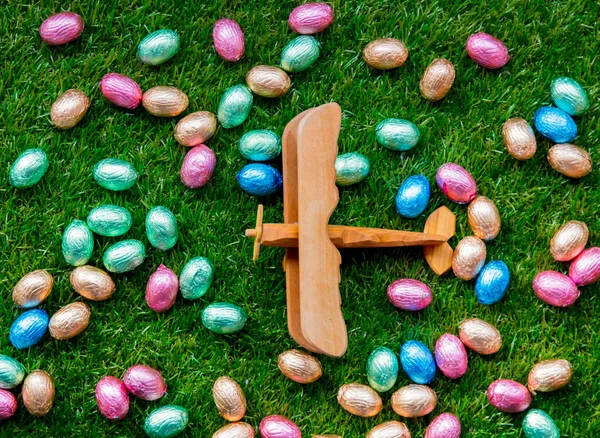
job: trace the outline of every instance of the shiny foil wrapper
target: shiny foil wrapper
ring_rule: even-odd
[[[581,252],[571,263],[569,270],[569,277],[579,286],[584,286],[592,284],[596,282],[600,279],[600,248],[596,247],[592,247]]]
[[[217,128],[217,119],[215,115],[207,111],[199,111],[190,114],[180,120],[175,127],[174,137],[179,144],[190,147],[196,146],[205,142],[214,136]]]
[[[46,415],[51,409],[55,398],[55,388],[53,379],[47,372],[40,370],[34,370],[26,377],[23,383],[22,394],[23,403],[28,411],[34,416],[38,417]]]
[[[438,186],[450,200],[459,204],[466,204],[472,201],[477,195],[477,188],[476,183],[470,173],[461,166],[454,163],[446,163],[438,168],[436,175],[436,183]]]
[[[534,292],[539,299],[551,305],[559,307],[567,307],[573,305],[580,296],[580,292],[575,282],[568,276],[552,270],[547,270],[537,274],[533,280],[532,285]]]
[[[405,180],[401,185],[396,196],[395,201],[396,210],[401,216],[409,218],[415,218],[424,212],[429,202],[431,191],[430,184],[427,178],[423,175],[412,175]]]
[[[216,431],[212,436],[212,438],[254,438],[255,435],[253,427],[247,423],[241,422],[234,423],[230,423]]]
[[[86,329],[89,324],[91,315],[91,311],[88,305],[82,302],[73,302],[59,309],[51,318],[49,324],[49,330],[50,334],[54,339],[61,340],[65,340],[70,339],[78,335]]]
[[[457,416],[450,413],[444,413],[435,417],[427,428],[424,438],[460,438],[461,432],[461,425]]]
[[[25,369],[21,363],[11,357],[1,354],[0,355],[0,389],[10,389],[19,385],[23,380],[25,376]]]
[[[502,133],[504,144],[509,154],[513,157],[519,160],[526,160],[532,158],[537,149],[537,143],[535,135],[532,128],[526,120],[521,118],[511,118],[505,122],[502,129]]]
[[[94,301],[102,301],[110,298],[113,294],[115,290],[115,283],[106,272],[98,268],[88,265],[84,265],[73,270],[70,276],[70,283],[75,291],[85,298]]]
[[[12,298],[16,306],[22,308],[32,308],[37,306],[47,298],[51,292],[53,284],[53,277],[45,270],[40,269],[29,273],[24,276],[18,281],[13,290]]]
[[[203,144],[190,149],[184,158],[180,172],[180,178],[184,185],[190,188],[198,188],[203,186],[209,181],[216,166],[216,157],[212,149]]]
[[[527,412],[522,423],[523,431],[526,437],[527,438],[560,438],[560,431],[553,420],[545,411],[538,409],[532,409]]]
[[[132,394],[144,400],[151,401],[158,400],[166,393],[167,387],[166,381],[158,370],[145,365],[134,365],[127,370],[123,378],[123,382],[128,391]]]
[[[366,438],[411,438],[410,432],[404,423],[397,421],[389,421],[380,424],[374,427],[367,433]]]
[[[165,438],[172,437],[182,432],[188,426],[188,411],[183,407],[175,405],[166,405],[153,410],[147,417],[144,424],[144,430],[147,435],[152,438]]]
[[[357,152],[349,152],[351,153],[342,154],[337,157],[335,161],[336,179],[336,184],[339,186],[347,186],[358,183],[365,179],[368,175],[370,170],[370,163],[367,157]]]
[[[60,129],[69,129],[73,127],[83,119],[90,106],[90,101],[88,97],[83,91],[75,89],[69,89],[60,96],[52,105],[50,113],[51,120],[54,126]]]
[[[103,262],[105,267],[109,272],[118,273],[122,273],[130,271],[141,265],[145,259],[146,255],[145,246],[141,241],[133,239],[129,239],[115,243],[107,249],[103,256]]]
[[[282,51],[280,63],[283,70],[292,73],[298,73],[306,70],[314,64],[320,55],[320,47],[319,43],[314,37],[307,35],[303,35],[296,38],[286,45]]]
[[[95,390],[95,396],[100,413],[107,418],[111,420],[122,420],[127,414],[130,407],[129,394],[123,382],[115,376],[105,376],[97,383]]]
[[[463,344],[459,338],[451,334],[446,333],[438,338],[435,347],[435,360],[438,367],[445,376],[451,379],[457,379],[461,377],[466,373],[468,366],[468,358],[467,353]]]
[[[317,358],[303,351],[294,349],[281,353],[278,357],[278,367],[284,376],[295,382],[303,384],[307,384],[315,382],[322,376],[323,372],[321,364]]]
[[[583,251],[587,243],[589,235],[588,229],[585,223],[580,221],[571,220],[562,225],[560,229],[553,236],[550,243],[550,251],[554,259],[558,261],[570,261],[573,259]]]
[[[252,68],[246,75],[246,83],[253,93],[259,96],[267,98],[276,98],[281,97],[289,91],[291,85],[291,81],[288,75],[282,70],[276,67],[263,65]]]
[[[101,80],[99,86],[104,97],[113,104],[119,107],[127,109],[134,109],[138,107],[142,100],[143,93],[139,85],[132,79],[124,75],[117,73],[107,73]]]
[[[64,45],[77,39],[82,33],[85,26],[84,21],[81,16],[73,12],[61,12],[51,16],[44,20],[39,30],[40,36],[44,42],[50,45]]]
[[[234,20],[226,18],[223,18],[216,21],[213,28],[213,41],[215,49],[219,56],[227,61],[234,62],[239,61],[244,54],[245,49],[244,34],[239,24]]]
[[[146,216],[145,225],[146,233],[149,241],[152,246],[163,251],[169,250],[174,247],[178,239],[178,227],[176,219],[173,213],[167,208],[163,206],[156,206],[151,209]]]
[[[138,173],[132,164],[123,160],[112,158],[108,158],[102,160],[95,164],[93,171],[93,177],[100,186],[108,190],[119,191],[127,190],[134,185],[138,177]]]
[[[501,220],[499,212],[494,202],[485,196],[479,195],[470,202],[468,209],[468,221],[474,235],[485,241],[490,241],[496,238],[500,231],[501,227]]]
[[[370,355],[367,361],[366,370],[367,378],[370,386],[378,392],[385,392],[391,389],[397,381],[399,369],[399,363],[396,354],[390,349],[386,347],[377,347]]]
[[[589,153],[583,149],[575,145],[567,143],[562,144],[556,144],[549,149],[547,156],[548,161],[553,169],[562,174],[568,177],[575,178],[580,178],[591,172],[592,168],[592,161]]]
[[[573,374],[573,368],[570,362],[564,359],[551,359],[540,362],[533,366],[528,376],[527,386],[534,396],[537,391],[542,392],[549,392],[554,391],[563,387],[569,383]]]
[[[92,256],[94,245],[94,240],[92,232],[86,223],[80,220],[75,219],[66,227],[62,237],[62,243],[61,245],[63,256],[66,262],[73,266],[81,266],[87,263]]]
[[[227,376],[222,376],[217,379],[214,384],[212,390],[213,399],[220,415],[228,421],[233,422],[241,420],[244,416],[246,411],[246,399],[242,389],[236,381]]]
[[[477,278],[475,285],[475,293],[478,300],[481,304],[490,305],[500,301],[505,295],[510,283],[510,271],[504,262],[500,261],[491,261],[482,268]]]
[[[314,34],[325,30],[333,22],[334,18],[333,9],[327,4],[320,2],[314,2],[312,3],[305,3],[295,8],[290,14],[288,21],[290,28],[295,32],[302,34]]]
[[[17,401],[14,395],[10,392],[4,389],[0,389],[0,421],[8,419],[15,415],[18,407]]]
[[[270,415],[262,419],[259,426],[259,430],[261,438],[301,438],[302,436],[299,428],[292,420],[280,415]]]
[[[509,61],[510,57],[506,46],[498,39],[493,36],[483,32],[479,32],[469,36],[466,43],[466,48],[468,56],[479,65],[488,69],[498,69],[503,67]]]
[[[178,277],[173,271],[161,264],[155,272],[150,277],[147,283],[145,300],[148,306],[155,312],[164,312],[170,309],[175,303],[178,291]]]
[[[502,343],[502,338],[500,332],[492,325],[478,318],[470,318],[460,323],[458,330],[460,339],[465,346],[479,354],[486,355],[493,354],[500,350]]]
[[[577,135],[577,126],[569,114],[558,108],[547,106],[538,109],[534,115],[534,124],[536,129],[544,136],[553,142],[558,144],[567,143],[573,141]]]
[[[45,152],[41,149],[33,148],[34,149],[29,149],[20,154],[12,165],[9,172],[9,182],[11,186],[19,189],[23,189],[31,187],[38,183],[45,174],[49,166],[48,158]]]
[[[529,408],[532,401],[531,395],[525,386],[515,381],[506,379],[499,379],[490,384],[487,390],[487,397],[490,404],[502,412],[513,413],[522,412]]]
[[[588,94],[578,82],[571,78],[567,77],[559,77],[552,81],[551,86],[551,93],[552,99],[556,106],[572,116],[578,116],[583,114],[589,109],[589,101]]]
[[[393,393],[391,401],[392,409],[399,415],[403,417],[410,418],[422,417],[432,412],[437,404],[437,394],[430,388],[424,385],[412,384],[402,387]]]
[[[21,314],[12,324],[9,331],[9,341],[15,348],[20,349],[28,348],[38,343],[48,331],[49,318],[46,312],[40,309],[31,309]]]
[[[148,90],[143,94],[142,103],[145,109],[152,115],[162,117],[173,117],[177,116],[186,110],[189,103],[187,95],[177,88],[170,86],[158,86]]]
[[[424,283],[420,281],[412,279],[398,279],[388,286],[387,291],[387,296],[390,302],[396,307],[404,310],[413,311],[419,311],[429,306],[432,300],[432,293],[430,288]]]
[[[217,117],[220,124],[227,129],[238,126],[246,120],[252,108],[253,102],[253,95],[251,90],[246,85],[240,84],[239,85],[235,85],[227,89],[222,96],[218,106]]]
[[[281,191],[283,182],[283,178],[280,172],[275,168],[269,165],[260,163],[252,163],[243,167],[236,176],[238,183],[242,189],[252,195],[259,196],[267,196]]]
[[[436,58],[425,70],[419,85],[421,95],[428,101],[435,102],[444,98],[450,90],[455,79],[455,70],[453,64],[448,60],[441,58]]]
[[[427,384],[432,382],[435,376],[436,370],[436,365],[433,355],[427,346],[420,341],[410,340],[403,344],[400,351],[400,362],[403,369],[410,379],[417,384]]]
[[[137,54],[139,58],[143,63],[151,65],[158,65],[163,63],[170,59],[178,52],[180,45],[180,40],[178,35],[175,31],[166,29],[161,29],[147,35],[139,44],[137,50]]]
[[[128,232],[132,225],[133,221],[131,214],[126,208],[111,204],[104,204],[91,210],[86,220],[88,227],[96,234],[109,237],[113,237],[120,236]]]
[[[213,302],[203,309],[201,317],[204,327],[213,332],[219,334],[230,334],[241,330],[244,326],[247,320],[246,312],[240,306],[225,302]]]
[[[404,64],[408,57],[408,50],[405,44],[400,40],[393,38],[383,38],[369,42],[363,51],[363,58],[367,65],[375,69],[382,70],[387,70],[397,68]]]
[[[215,268],[212,262],[206,257],[195,257],[187,262],[181,271],[179,277],[179,289],[183,297],[183,298],[193,300],[198,299],[205,295],[211,285],[214,278],[214,274]]]
[[[413,148],[419,142],[420,136],[420,132],[417,126],[413,123],[407,120],[396,118],[388,118],[378,123],[375,128],[375,134],[377,142],[386,148],[397,151],[405,151]]]
[[[383,406],[381,398],[375,390],[368,386],[356,383],[342,385],[339,390],[337,396],[337,401],[345,410],[354,415],[367,418],[375,416],[381,411]]]
[[[455,276],[463,280],[468,281],[476,277],[479,273],[484,265],[486,257],[486,247],[484,242],[476,236],[467,236],[458,243],[454,251],[452,261],[452,268]]]
[[[281,138],[274,132],[269,130],[262,129],[246,132],[240,139],[238,145],[239,150],[242,156],[247,159],[253,161],[267,161],[278,157],[281,153],[282,149]]]

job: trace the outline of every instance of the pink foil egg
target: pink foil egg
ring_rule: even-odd
[[[123,381],[128,391],[134,395],[145,400],[151,401],[159,399],[165,394],[167,387],[166,383],[160,372],[148,366],[142,365],[136,365],[129,368],[124,375]]]
[[[432,302],[432,293],[430,288],[424,283],[420,281],[412,279],[398,279],[387,288],[387,296],[389,300],[394,306],[404,310],[413,311],[418,311],[427,307]]]
[[[574,282],[579,286],[585,286],[594,283],[600,279],[600,247],[592,247],[581,252],[571,263],[569,270],[569,275]]]
[[[314,34],[324,30],[333,22],[334,18],[333,8],[326,4],[321,2],[315,2],[311,3],[305,3],[295,8],[290,14],[288,22],[292,30],[301,34]]]
[[[499,40],[491,35],[483,32],[479,32],[471,35],[467,40],[466,49],[469,57],[482,67],[490,69],[498,69],[504,66],[510,59],[506,46]]]
[[[500,379],[495,381],[488,387],[487,394],[488,401],[499,410],[508,413],[518,413],[528,409],[532,401],[531,395],[528,389],[522,384],[512,380],[504,379]]]
[[[446,163],[438,168],[436,175],[436,182],[438,186],[451,201],[461,204],[467,204],[477,196],[477,188],[476,183],[472,176],[462,167],[454,163]]]
[[[297,425],[292,421],[285,417],[280,415],[271,415],[262,419],[259,426],[260,436],[263,438],[301,438],[301,432]]]
[[[551,305],[559,307],[567,307],[573,305],[579,297],[580,293],[574,281],[568,276],[552,270],[547,270],[537,274],[533,280],[532,285],[534,292],[539,299]]]
[[[213,29],[213,41],[216,52],[224,59],[231,62],[235,62],[241,59],[244,53],[245,49],[244,35],[240,26],[236,21],[226,18],[215,21]]]
[[[216,165],[216,157],[213,151],[205,145],[203,144],[192,148],[185,156],[180,172],[180,178],[184,185],[191,188],[199,188],[206,184],[210,179]]]
[[[149,278],[146,288],[146,302],[151,309],[157,312],[164,312],[170,309],[175,303],[178,291],[178,277],[173,271],[161,264],[155,272]]]
[[[18,405],[17,401],[14,395],[9,391],[5,389],[0,389],[0,421],[8,419],[15,415]]]
[[[66,44],[75,40],[81,35],[84,29],[84,22],[81,16],[73,12],[62,12],[51,16],[44,20],[39,30],[40,35],[43,41],[50,45],[61,45]]]
[[[136,109],[141,103],[143,94],[141,88],[135,81],[124,75],[117,73],[108,73],[101,79],[99,86],[102,93],[105,98],[116,106],[128,109]]]
[[[122,420],[128,413],[130,405],[129,398],[129,394],[123,382],[115,376],[104,376],[98,383],[95,390],[96,399],[100,413],[107,418],[111,420]]]
[[[465,347],[459,338],[451,334],[447,333],[439,337],[435,345],[435,358],[437,366],[445,376],[451,379],[457,379],[461,377],[466,373],[468,365],[468,359]]]
[[[424,438],[459,438],[461,434],[461,425],[457,416],[451,413],[442,413],[434,418],[427,428]]]

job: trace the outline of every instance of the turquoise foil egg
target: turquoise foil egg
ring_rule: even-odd
[[[402,345],[400,353],[400,360],[402,368],[408,376],[414,383],[421,384],[427,384],[432,382],[435,376],[436,370],[436,364],[433,355],[426,345],[416,340],[411,340]]]
[[[14,347],[18,349],[28,348],[36,344],[41,340],[48,330],[49,318],[46,312],[40,309],[32,309],[21,314],[13,323],[10,328],[9,335],[9,340]]]
[[[222,96],[218,105],[217,116],[219,122],[223,127],[227,129],[239,126],[246,120],[252,108],[253,102],[253,93],[246,85],[238,84],[227,89]]]
[[[318,42],[314,37],[307,35],[302,35],[295,38],[285,46],[282,52],[280,64],[283,70],[292,73],[298,73],[306,70],[315,63],[320,54],[320,46]]]
[[[503,298],[509,286],[510,280],[510,273],[505,263],[501,261],[491,261],[484,266],[481,270],[475,284],[475,291],[477,299],[481,304],[490,305],[495,303]]]
[[[163,206],[158,206],[152,208],[148,213],[146,217],[145,227],[148,239],[151,245],[156,248],[165,251],[174,247],[178,239],[178,228],[176,219],[173,213],[167,208]]]
[[[239,141],[239,151],[244,158],[254,161],[267,161],[275,158],[280,155],[282,150],[281,139],[275,132],[268,130],[253,130],[244,134]]]
[[[151,65],[158,65],[163,63],[172,58],[177,52],[179,50],[180,44],[179,36],[175,31],[166,29],[161,29],[147,35],[139,44],[137,50],[137,55],[143,63]]]
[[[153,410],[147,417],[144,424],[144,430],[146,434],[152,438],[169,438],[175,436],[183,431],[187,427],[188,421],[188,413],[186,409],[180,406],[174,405],[166,405]]]
[[[91,257],[94,246],[94,241],[92,232],[84,222],[80,220],[73,220],[65,229],[62,238],[62,252],[66,262],[73,266],[81,266],[86,264]]]
[[[131,227],[133,222],[132,217],[128,210],[119,206],[111,204],[105,204],[93,209],[89,214],[86,221],[89,228],[96,234],[108,237],[120,236],[126,233]]]
[[[524,433],[527,438],[560,438],[560,433],[558,428],[553,420],[545,411],[538,409],[530,409],[524,417],[522,425]]]
[[[351,152],[349,153],[342,154],[337,157],[335,162],[336,176],[336,184],[339,186],[347,186],[358,183],[365,179],[368,175],[370,170],[370,163],[367,157],[357,152]]]
[[[215,269],[213,264],[207,257],[195,257],[186,263],[179,276],[179,288],[183,298],[191,300],[198,299],[205,295],[211,285],[214,278],[214,271]]]
[[[114,191],[123,191],[129,189],[135,184],[138,174],[133,165],[126,161],[113,158],[108,158],[100,161],[94,166],[93,173],[93,177],[100,186],[106,189]]]
[[[401,216],[409,218],[414,218],[420,215],[427,207],[431,193],[430,184],[426,177],[422,175],[414,175],[407,178],[401,185],[395,199],[396,210]]]
[[[567,77],[560,77],[551,82],[551,94],[553,102],[556,106],[572,116],[578,116],[583,114],[589,109],[589,101],[588,94],[578,82],[571,78]]]
[[[103,259],[104,265],[108,271],[116,273],[122,273],[130,271],[141,265],[146,257],[145,247],[143,243],[138,240],[132,239],[128,239],[116,243],[109,247],[104,254]]]
[[[367,362],[366,371],[369,384],[372,388],[379,392],[385,392],[391,389],[395,384],[398,377],[399,367],[398,359],[395,353],[390,349],[386,347],[377,347],[370,355]]]
[[[0,354],[0,388],[5,389],[10,389],[19,385],[23,380],[25,376],[25,370],[22,364],[11,357]]]
[[[419,142],[420,136],[420,132],[415,124],[407,120],[396,118],[389,118],[380,122],[375,129],[376,140],[383,146],[389,149],[399,151],[405,151],[413,148]]]
[[[253,163],[244,166],[236,176],[236,178],[241,188],[252,195],[261,196],[265,196],[273,194],[281,190],[283,179],[281,173],[273,167],[262,163]]]
[[[204,327],[215,333],[222,334],[230,334],[241,330],[244,326],[247,320],[247,316],[244,310],[238,306],[227,302],[215,302],[208,305],[202,312],[202,323]]]
[[[564,111],[558,108],[548,106],[538,109],[534,115],[534,124],[537,130],[544,136],[554,142],[559,144],[572,142],[577,137],[577,127],[571,116]]]
[[[38,183],[47,171],[49,164],[47,156],[43,150],[35,148],[24,151],[15,161],[11,167],[9,173],[9,182],[13,187],[21,189],[28,188]]]

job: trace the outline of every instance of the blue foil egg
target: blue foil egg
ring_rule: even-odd
[[[265,164],[257,163],[253,163],[245,166],[242,169],[236,176],[236,178],[241,188],[252,195],[263,196],[270,195],[281,190],[283,179],[281,173],[273,167]]]
[[[537,110],[534,116],[534,124],[537,130],[544,136],[554,142],[559,144],[566,143],[573,141],[577,135],[577,127],[571,116],[564,111],[558,108],[547,106]]]
[[[510,280],[510,273],[505,263],[501,261],[491,261],[482,268],[476,281],[475,288],[476,297],[481,304],[491,305],[502,299],[508,288]]]
[[[9,340],[14,347],[18,349],[22,349],[30,347],[38,343],[46,333],[48,329],[49,318],[46,312],[40,309],[32,309],[21,314],[13,323],[10,328],[9,335]]]
[[[400,361],[403,369],[412,381],[418,384],[427,384],[433,381],[436,371],[436,365],[433,355],[426,345],[416,340],[412,340],[403,344],[400,351]]]
[[[367,362],[366,371],[369,384],[372,388],[379,392],[384,392],[390,390],[395,384],[398,376],[399,368],[398,358],[392,350],[386,347],[377,347],[370,355]]]
[[[430,197],[430,184],[426,177],[422,175],[414,175],[407,178],[401,185],[395,199],[396,207],[397,212],[402,216],[409,218],[414,218],[421,214],[427,207]]]

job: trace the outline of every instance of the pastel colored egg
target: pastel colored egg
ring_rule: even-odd
[[[466,43],[466,48],[468,56],[481,66],[488,69],[498,69],[506,65],[510,58],[507,48],[501,41],[493,36],[483,32],[479,32],[469,36]]]
[[[538,363],[533,366],[528,376],[527,386],[534,396],[537,391],[542,392],[549,392],[554,391],[563,387],[569,383],[573,374],[573,366],[568,360],[562,359],[550,359]]]
[[[190,147],[196,146],[205,142],[214,136],[217,128],[217,119],[215,115],[207,111],[199,111],[190,114],[180,120],[175,127],[174,137],[179,144]]]
[[[502,129],[502,133],[504,144],[509,154],[513,157],[519,160],[526,160],[532,157],[535,153],[537,149],[537,142],[533,130],[527,121],[521,118],[511,118],[505,122]]]
[[[95,390],[95,396],[100,413],[107,418],[111,420],[122,420],[128,413],[130,406],[129,394],[123,382],[115,376],[105,376],[97,383]]]
[[[532,401],[531,395],[525,386],[515,381],[507,379],[499,379],[490,384],[487,391],[487,397],[490,404],[502,412],[513,413],[522,412],[529,408]]]
[[[262,419],[259,426],[259,430],[261,438],[301,438],[301,432],[297,425],[292,421],[285,417],[280,415],[270,415]]]
[[[424,385],[410,384],[399,389],[393,393],[391,401],[392,409],[400,416],[408,418],[413,418],[425,416],[434,410],[437,403],[437,395],[432,389]]]
[[[0,389],[10,389],[19,385],[23,380],[25,376],[25,369],[21,363],[11,357],[1,354],[0,355]]]
[[[435,102],[444,98],[450,90],[455,79],[455,70],[453,64],[448,60],[441,58],[436,58],[425,70],[419,85],[421,95],[427,100],[431,102]]]
[[[559,307],[567,307],[573,305],[579,297],[580,293],[576,283],[568,276],[552,270],[547,270],[537,274],[533,280],[532,285],[534,292],[539,299],[551,305]]]
[[[17,401],[14,395],[10,392],[4,389],[0,389],[0,421],[8,419],[15,415],[18,407]]]
[[[537,130],[544,136],[555,143],[562,144],[574,140],[577,135],[577,126],[569,114],[558,108],[548,106],[538,109],[534,115],[534,124]]]
[[[73,270],[70,276],[70,282],[76,292],[82,296],[93,301],[102,301],[111,297],[115,290],[115,284],[109,275],[104,271],[95,267],[86,265],[84,266],[80,266]]]
[[[146,418],[144,425],[144,430],[149,437],[154,438],[169,438],[175,436],[183,431],[187,427],[188,421],[188,413],[186,409],[180,406],[172,405],[166,405],[153,410]]]
[[[101,80],[99,86],[102,94],[108,101],[119,107],[127,109],[134,109],[138,107],[142,100],[143,93],[139,85],[132,79],[124,75],[117,73],[107,73]]]
[[[195,257],[187,262],[181,271],[179,277],[179,287],[183,298],[191,300],[198,299],[205,295],[211,285],[214,278],[214,274],[215,268],[212,262],[206,257]]]
[[[246,398],[239,384],[234,380],[227,376],[222,376],[217,379],[214,384],[212,390],[213,399],[220,415],[228,421],[233,422],[241,420],[244,416],[246,411]]]
[[[562,174],[568,177],[575,178],[580,178],[591,172],[592,168],[592,161],[589,153],[583,149],[575,145],[568,143],[556,144],[549,149],[547,156],[548,161],[553,169]]]
[[[170,86],[157,86],[148,90],[143,94],[142,103],[145,109],[152,115],[160,117],[175,117],[179,115],[187,109],[189,103],[187,95],[177,88]]]
[[[427,207],[430,197],[431,190],[429,182],[425,176],[421,175],[412,175],[403,181],[399,189],[395,199],[396,210],[401,216],[409,218],[414,218],[420,215]]]
[[[104,236],[111,237],[120,236],[126,233],[131,227],[133,222],[132,217],[127,209],[113,204],[104,204],[91,210],[86,220],[88,227],[95,233]]]
[[[164,312],[170,309],[175,303],[178,291],[178,279],[176,274],[171,270],[161,264],[155,272],[150,277],[146,286],[146,295],[145,297],[147,305],[155,312]]]
[[[23,403],[29,413],[36,417],[40,417],[46,415],[52,408],[55,396],[55,387],[53,379],[47,372],[37,369],[28,374],[23,383],[22,392]]]
[[[124,385],[130,393],[144,400],[151,401],[158,400],[166,393],[167,387],[166,381],[158,370],[148,366],[139,364],[131,367],[126,371],[123,380]]]
[[[280,62],[282,69],[290,73],[298,73],[306,70],[314,64],[320,55],[320,47],[319,43],[314,37],[307,35],[303,35],[298,37],[297,37],[286,45],[282,51]]]
[[[151,65],[158,65],[163,63],[172,58],[177,52],[180,46],[180,39],[176,31],[165,29],[161,29],[147,35],[139,44],[137,50],[137,55],[143,63]]]
[[[367,65],[375,69],[382,70],[387,70],[397,68],[404,64],[408,57],[408,50],[405,44],[400,40],[393,38],[382,38],[370,42],[363,50],[363,58]]]
[[[526,437],[527,438],[560,438],[560,432],[557,426],[550,416],[545,411],[538,409],[532,409],[527,412],[522,423],[523,431]]]
[[[600,248],[596,247],[592,247],[582,251],[571,263],[569,270],[569,277],[579,286],[584,286],[592,284],[596,282],[600,279]]]
[[[273,167],[262,163],[253,163],[245,166],[240,170],[236,176],[238,183],[242,189],[252,195],[261,196],[265,196],[273,194],[280,191],[282,187],[283,179],[281,173]]]
[[[573,79],[568,77],[559,77],[552,81],[550,89],[553,102],[556,106],[572,116],[578,116],[583,114],[589,109],[589,99],[587,93],[579,83]]]
[[[434,418],[427,428],[425,434],[424,438],[460,438],[461,432],[461,425],[457,416],[450,413],[442,413]]]
[[[51,16],[44,20],[39,30],[40,36],[43,41],[50,45],[64,45],[77,39],[83,32],[85,25],[83,19],[79,14],[72,12],[61,12]]]
[[[268,130],[260,129],[262,130],[253,130],[245,133],[240,139],[238,145],[240,153],[246,159],[254,161],[267,161],[275,158],[280,155],[282,150],[281,139],[275,132]]]
[[[420,281],[412,279],[398,279],[388,286],[387,291],[387,296],[390,302],[396,307],[404,310],[413,311],[417,311],[422,310],[428,306],[432,300],[432,293],[430,288],[424,283]]]
[[[40,269],[29,273],[24,276],[18,281],[13,290],[12,298],[16,306],[22,308],[29,308],[36,307],[48,297],[51,292],[53,284],[53,277],[45,270]]]
[[[407,120],[396,118],[388,118],[378,123],[375,129],[376,138],[379,144],[389,149],[399,151],[405,151],[413,148],[419,142],[420,136],[419,130],[415,124]]]
[[[252,108],[253,102],[253,95],[251,90],[246,85],[240,84],[239,85],[235,85],[227,89],[222,96],[218,106],[217,117],[222,126],[227,129],[241,125],[247,118]]]
[[[86,264],[92,256],[94,245],[93,233],[85,222],[75,219],[65,229],[63,233],[61,246],[64,259],[68,263],[73,266],[80,266]]]
[[[178,239],[178,227],[176,219],[173,213],[167,208],[163,206],[156,206],[149,211],[146,217],[145,226],[147,237],[151,245],[160,250],[165,251],[174,247]]]
[[[438,186],[450,200],[459,204],[465,204],[471,202],[477,195],[477,187],[474,179],[469,172],[459,165],[454,163],[446,163],[438,168],[436,175],[436,183]]]
[[[397,421],[389,421],[380,424],[374,427],[367,433],[366,438],[411,438],[410,432],[404,423]]]
[[[410,379],[414,382],[420,384],[426,384],[431,383],[434,379],[436,371],[436,364],[433,355],[427,346],[420,341],[410,340],[403,344],[400,351],[400,362],[403,369]]]
[[[284,376],[297,383],[306,384],[312,383],[316,381],[322,376],[323,372],[321,364],[315,356],[300,350],[293,349],[281,353],[278,357],[278,367]]]
[[[138,240],[133,239],[129,239],[115,243],[107,249],[103,256],[103,261],[104,265],[109,272],[122,273],[130,271],[141,265],[146,257],[146,253],[144,244]]]
[[[460,340],[465,346],[479,354],[486,355],[494,354],[499,351],[502,345],[502,338],[500,332],[492,325],[478,318],[470,318],[460,323],[458,330]]]
[[[100,161],[94,166],[93,172],[93,176],[96,182],[102,187],[109,190],[118,191],[127,190],[133,186],[138,178],[138,174],[133,165],[126,161],[114,158],[108,158]]]
[[[382,410],[383,404],[381,398],[377,392],[370,387],[362,384],[354,383],[342,385],[337,393],[337,401],[345,410],[354,415],[367,418],[375,416]]]
[[[183,161],[180,172],[180,178],[184,185],[190,188],[198,188],[203,186],[209,181],[216,166],[216,156],[210,148],[203,144],[198,146],[197,146],[188,151]]]
[[[461,377],[466,373],[468,366],[468,357],[464,346],[459,338],[451,334],[445,333],[436,341],[435,350],[435,360],[438,367],[445,376],[451,379],[457,379]]]
[[[274,98],[281,97],[289,91],[292,82],[286,72],[276,67],[261,65],[252,68],[246,75],[246,83],[253,93],[259,96],[267,98]]]
[[[500,231],[501,227],[501,219],[497,208],[493,201],[486,197],[478,194],[470,203],[468,209],[468,221],[474,235],[485,241],[490,241],[496,238]]]
[[[87,112],[90,106],[90,101],[88,97],[83,91],[75,89],[69,89],[62,94],[52,105],[50,113],[51,120],[54,126],[59,129],[69,129],[73,127],[81,121]]]
[[[377,347],[370,355],[367,361],[366,371],[369,384],[372,388],[379,392],[385,392],[391,389],[395,384],[398,376],[399,368],[398,358],[393,351],[386,347]]]
[[[351,152],[349,153],[342,154],[337,157],[335,162],[336,178],[336,184],[339,186],[347,186],[358,183],[365,179],[368,175],[370,170],[370,163],[367,157],[357,152]]]
[[[247,423],[241,422],[237,422],[235,423],[231,423],[224,426],[215,432],[212,436],[212,438],[254,438],[255,435],[253,427]]]
[[[570,261],[580,254],[584,249],[587,243],[589,234],[588,228],[584,222],[572,220],[562,225],[560,229],[553,236],[550,243],[550,251],[554,259],[558,261]]]
[[[484,242],[476,236],[467,236],[458,243],[454,251],[452,259],[452,268],[455,276],[463,280],[468,281],[476,277],[484,266],[486,257],[486,247]],[[495,277],[490,277],[491,281]]]
[[[73,302],[59,309],[50,319],[48,328],[51,336],[55,339],[60,340],[65,340],[70,339],[78,335],[86,329],[89,324],[91,313],[91,311],[88,305],[82,302]]]
[[[46,154],[42,149],[32,148],[34,149],[29,149],[20,154],[12,165],[9,172],[9,182],[11,186],[20,189],[30,188],[39,182],[46,172],[49,166],[49,162]]]
[[[46,333],[48,329],[49,318],[46,312],[40,309],[32,309],[21,314],[13,323],[10,328],[9,335],[9,340],[14,347],[18,349],[28,348],[40,342],[43,337]]]
[[[234,62],[239,61],[244,54],[245,48],[244,34],[239,24],[234,20],[227,18],[223,18],[216,21],[213,27],[213,43],[216,51],[220,57],[227,61]]]
[[[333,22],[334,18],[333,9],[327,4],[320,2],[304,3],[296,8],[290,13],[288,20],[288,24],[293,31],[302,34],[313,34],[318,33],[326,29]]]
[[[204,327],[213,332],[219,334],[230,334],[241,330],[244,326],[247,320],[246,312],[240,306],[225,302],[213,302],[206,307],[202,312],[202,323]]]
[[[510,273],[505,263],[501,261],[489,261],[481,270],[477,278],[475,285],[475,291],[477,299],[481,304],[490,305],[495,303],[502,299],[506,293],[510,282]]]

